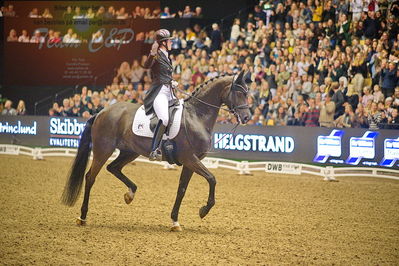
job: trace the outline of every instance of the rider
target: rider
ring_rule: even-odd
[[[172,90],[172,88],[177,87],[177,82],[172,79],[173,68],[167,52],[170,51],[172,43],[170,33],[167,29],[161,29],[156,32],[156,40],[153,44],[148,58],[144,64],[144,68],[151,68],[152,82],[153,82],[144,99],[144,104],[146,115],[155,112],[159,120],[155,130],[154,136],[152,142],[152,149],[148,159],[152,161],[156,160],[161,161],[162,159],[162,155],[159,146],[163,135],[169,122],[169,116],[168,109],[170,100],[176,99]]]

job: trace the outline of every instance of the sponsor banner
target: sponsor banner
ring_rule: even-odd
[[[300,175],[301,173],[302,166],[298,164],[292,163],[278,163],[268,162],[266,165],[265,171],[271,173],[278,173],[289,174]]]
[[[13,146],[9,145],[11,146],[4,146],[0,147],[0,154],[14,155],[18,155],[19,149],[18,147]]]
[[[282,127],[238,126],[233,135],[232,129],[235,125],[225,125],[217,124],[212,134],[211,151],[213,156],[222,158],[252,161],[287,162],[287,164],[275,165],[267,165],[268,171],[290,173],[295,173],[299,171],[293,163],[313,163],[329,165],[348,165],[382,167],[386,168],[399,169],[399,130],[381,130],[375,131],[364,129],[342,129],[295,127]],[[0,143],[48,147],[66,147],[76,148],[79,144],[80,136],[84,129],[86,121],[81,118],[65,117],[13,116],[0,116]]]
[[[214,130],[212,142],[212,156],[232,159],[262,161],[278,161],[302,163],[313,163],[329,165],[352,165],[361,166],[386,167],[399,169],[399,131],[395,130],[382,130],[372,131],[365,129],[355,128],[343,129],[325,128],[293,127],[287,126],[281,127],[239,126],[234,135],[232,132],[233,125],[216,125]]]

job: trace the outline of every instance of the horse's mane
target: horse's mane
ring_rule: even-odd
[[[214,81],[219,79],[223,77],[229,76],[233,76],[236,74],[232,74],[224,73],[222,74],[217,76],[210,79],[205,82],[200,84],[191,94],[185,101],[187,101],[193,97],[196,97],[197,95],[203,87],[207,87],[206,86]]]

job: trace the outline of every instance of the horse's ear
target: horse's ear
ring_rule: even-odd
[[[243,81],[244,73],[246,71],[242,70],[239,74],[235,81],[237,83],[241,83]]]

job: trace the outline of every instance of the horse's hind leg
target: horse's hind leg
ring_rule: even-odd
[[[81,209],[81,216],[78,218],[77,223],[79,225],[85,225],[86,223],[86,218],[88,210],[88,208],[90,193],[92,187],[98,174],[102,167],[110,156],[112,155],[112,151],[107,152],[101,151],[103,152],[100,156],[96,156],[95,152],[94,155],[92,163],[90,169],[87,173],[85,177],[85,187],[84,198]]]
[[[137,189],[137,186],[127,177],[121,172],[122,168],[128,163],[134,160],[139,156],[137,153],[129,151],[121,151],[118,157],[112,162],[107,166],[107,170],[117,177],[120,180],[129,188],[129,191],[124,195],[125,203],[130,204],[134,198],[134,195]]]

